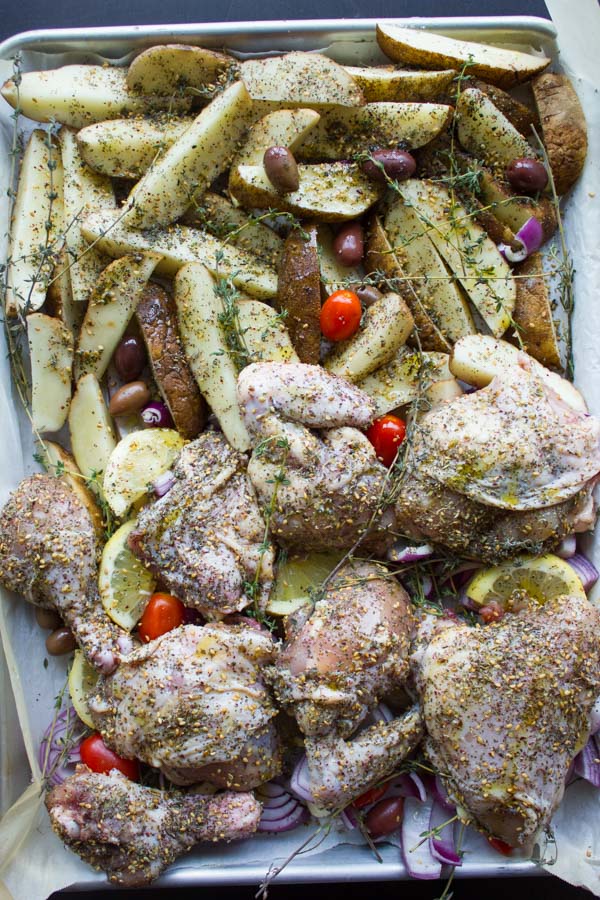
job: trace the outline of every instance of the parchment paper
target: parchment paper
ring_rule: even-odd
[[[9,809],[0,823],[0,900],[43,900],[54,891],[77,882],[100,883],[105,879],[65,848],[50,830],[40,791],[40,773],[36,758],[40,739],[51,718],[54,699],[66,680],[65,660],[51,658],[45,669],[45,635],[35,623],[32,609],[21,600],[0,591],[0,631],[6,657],[0,663],[0,812]],[[600,416],[600,305],[596,296],[600,277],[600,254],[597,247],[600,230],[600,109],[598,104],[600,27],[600,14],[595,0],[546,0],[559,32],[560,66],[570,75],[583,103],[589,126],[590,152],[585,172],[567,205],[565,216],[569,246],[576,261],[574,334],[575,338],[576,383],[583,391],[593,412]],[[600,896],[600,792],[579,781],[570,787],[553,823],[558,849],[556,862],[548,870],[573,884],[584,886]],[[0,353],[0,421],[3,425],[0,446],[0,505],[26,472],[34,470],[32,441],[25,418],[18,415],[19,405],[11,388],[4,344]],[[181,859],[169,871],[183,871],[190,866],[214,868],[251,864],[266,872],[271,862],[284,860],[309,834],[304,830],[281,836],[259,835],[251,840],[226,847],[207,848]],[[12,128],[8,106],[0,100],[0,181],[7,185],[9,166],[8,150]],[[378,60],[373,45],[354,45],[346,39],[330,55],[354,62]],[[362,843],[362,837],[349,834],[341,827],[333,830],[312,852],[326,863],[325,851],[341,844]],[[100,58],[47,57],[30,53],[25,59],[25,68],[46,68],[76,61],[94,62]],[[480,836],[473,833],[466,840],[467,860],[493,861],[493,853]],[[5,224],[7,220],[7,197],[0,196],[0,258],[6,257]],[[0,61],[0,81],[10,76],[10,63]],[[600,558],[590,541],[590,551]]]

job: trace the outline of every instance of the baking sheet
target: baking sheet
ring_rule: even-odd
[[[168,26],[31,33],[10,40],[0,47],[0,57],[8,58],[18,49],[25,50],[25,68],[45,68],[70,62],[121,61],[143,46],[170,40],[214,46],[228,45],[240,53],[319,48],[344,63],[384,62],[374,40],[374,20],[356,20],[348,22],[231,23],[225,26]],[[600,396],[595,386],[600,366],[594,335],[600,335],[600,309],[594,305],[592,295],[597,282],[592,267],[600,264],[596,250],[599,180],[598,165],[599,130],[593,71],[594,53],[580,53],[581,36],[594,43],[594,29],[583,24],[593,13],[594,0],[580,0],[576,32],[559,29],[560,62],[572,76],[589,118],[591,148],[596,148],[566,212],[569,242],[576,259],[590,261],[577,269],[575,330],[577,383],[584,391],[594,412],[600,413]],[[54,697],[65,682],[65,661],[53,658],[44,669],[44,635],[35,623],[32,608],[5,593],[0,604],[0,628],[3,634],[25,741],[19,739],[14,705],[5,704],[0,722],[0,810],[15,802],[31,778],[27,761],[38,778],[35,749],[50,717]],[[105,880],[63,847],[50,831],[35,782],[24,794],[0,829],[0,868],[4,863],[0,893],[10,891],[15,900],[37,900],[68,884],[98,890]],[[222,848],[203,848],[181,859],[156,883],[165,887],[261,882],[272,859],[280,862],[307,837],[307,830],[277,837],[261,835],[244,843]],[[311,854],[297,858],[279,878],[283,881],[331,881],[403,878],[405,873],[397,846],[381,844],[383,863],[377,863],[368,848],[356,845],[348,832],[333,831]],[[600,793],[575,784],[554,823],[559,837],[559,854],[553,870],[571,881],[600,891],[596,873],[600,858]],[[506,45],[531,45],[553,55],[553,28],[547,21],[521,17],[514,19],[444,20],[409,20],[457,36],[492,39]],[[26,471],[34,469],[27,423],[15,415],[18,407],[9,384],[6,357],[2,351],[0,363],[0,415],[4,432],[0,455],[0,504]],[[529,860],[499,857],[478,834],[468,835],[464,866],[456,872],[458,877],[536,874],[541,870]],[[5,176],[10,125],[5,105],[0,111],[0,175]],[[547,5],[558,18],[571,5],[567,0],[555,0]],[[0,664],[0,688],[4,698],[10,693],[5,670]],[[9,77],[11,64],[0,61],[0,78]],[[7,201],[0,200],[0,222],[7,222]],[[392,20],[405,25],[408,20]]]

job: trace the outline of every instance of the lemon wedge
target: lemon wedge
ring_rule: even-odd
[[[98,671],[87,661],[81,650],[76,649],[68,678],[68,687],[73,706],[77,714],[84,724],[91,728],[95,728],[88,706],[88,698],[94,691],[99,675]]]
[[[152,575],[133,554],[127,545],[128,538],[135,526],[135,520],[131,520],[122,525],[111,537],[104,547],[100,564],[99,581],[99,591],[103,607],[109,617],[122,628],[131,631],[137,623],[155,587],[155,580]]]
[[[267,606],[267,612],[273,615],[284,616],[288,615],[311,600],[311,591],[316,590],[341,559],[342,553],[312,553],[306,556],[291,556],[279,564],[275,584]]]
[[[152,482],[171,467],[186,441],[173,429],[157,428],[137,431],[129,434],[119,442],[109,457],[104,476],[103,487],[106,500],[116,516],[123,516],[132,504],[141,499],[147,493]]]
[[[548,554],[540,557],[525,555],[497,566],[483,570],[474,576],[465,589],[468,598],[477,604],[483,606],[488,604],[493,600],[505,607],[518,593],[524,593],[540,604],[563,595],[582,597],[586,595],[581,579],[566,561],[554,555]]]

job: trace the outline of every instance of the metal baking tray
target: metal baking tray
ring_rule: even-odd
[[[550,21],[530,16],[482,17],[291,20],[265,22],[241,22],[35,30],[15,35],[0,44],[0,59],[10,59],[18,52],[34,52],[48,54],[73,54],[72,61],[90,62],[100,57],[121,62],[146,47],[167,42],[195,44],[210,47],[223,47],[241,54],[266,54],[279,51],[326,49],[328,55],[340,62],[350,64],[389,62],[380,52],[375,41],[375,26],[377,22],[419,26],[457,37],[514,46],[522,45],[535,48],[556,59],[556,30]],[[277,878],[277,883],[347,882],[409,879],[398,848],[389,844],[378,845],[382,861],[377,863],[369,847],[344,844],[304,859],[300,856],[293,860]],[[210,849],[202,848],[180,859],[152,886],[166,888],[261,884],[273,859],[278,861],[278,839],[274,835],[269,843],[261,842],[256,855],[262,860],[259,864],[237,863],[235,843],[220,853],[222,861],[218,866],[212,861]],[[481,841],[481,852],[475,848],[456,871],[456,878],[546,875],[544,871],[530,859],[504,858],[486,849]],[[90,879],[73,885],[69,890],[113,890],[110,885],[90,869]],[[298,845],[307,833],[299,832]]]

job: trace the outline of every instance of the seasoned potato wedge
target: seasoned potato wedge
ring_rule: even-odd
[[[477,387],[484,387],[490,383],[496,375],[501,375],[505,368],[516,365],[523,354],[519,349],[506,341],[495,339],[486,335],[475,335],[461,339],[453,348],[450,360],[450,370],[454,376]],[[563,401],[578,411],[587,412],[587,407],[584,399],[574,385],[556,373],[549,370],[530,356],[530,364],[538,377],[560,396]]]
[[[516,294],[516,303],[512,318],[527,352],[545,366],[553,368],[561,368],[561,355],[552,313],[552,306],[547,282],[544,276],[543,258],[540,253],[535,253],[515,268]]]
[[[448,68],[461,69],[468,65],[467,72],[500,87],[509,87],[527,80],[545,69],[551,60],[519,51],[507,50],[483,44],[459,40],[418,28],[404,28],[393,25],[383,24],[377,26],[377,41],[383,52],[394,61],[430,69]]]
[[[333,249],[334,234],[329,226],[321,223],[318,227],[317,237],[320,272],[322,295],[326,297],[335,291],[348,285],[351,289],[355,289],[360,284],[362,277],[362,270],[358,267],[343,266],[339,261]]]
[[[48,315],[58,319],[67,327],[74,337],[78,336],[85,313],[86,308],[85,304],[74,302],[72,294],[69,263],[69,258],[65,247],[57,255],[54,272],[47,291],[45,308]]]
[[[204,427],[206,416],[206,408],[185,355],[179,331],[175,301],[161,286],[150,281],[142,290],[141,298],[137,304],[135,314],[148,352],[148,356],[157,387],[170,411],[177,431],[187,440],[195,439]]]
[[[31,365],[32,396],[31,403],[33,426],[40,433],[59,430],[66,421],[71,397],[71,378],[73,358],[73,337],[71,331],[59,320],[40,313],[35,313],[27,317],[27,331]]]
[[[316,53],[291,52],[285,55],[263,59],[251,59],[242,63],[241,76],[250,96],[254,100],[262,100],[281,103],[286,107],[302,106],[316,108],[331,106],[364,106],[365,99],[359,86],[343,67],[329,58]]]
[[[359,331],[349,340],[338,343],[325,359],[324,367],[334,374],[342,376],[354,382],[359,381],[391,360],[399,349],[406,341],[414,326],[414,321],[408,306],[398,293],[386,293],[366,310]]]
[[[346,70],[361,88],[367,103],[380,102],[427,102],[435,99],[445,93],[456,73],[454,69],[438,71],[393,69],[393,67],[360,67],[346,66]]]
[[[358,386],[368,394],[376,403],[376,415],[380,416],[412,401],[418,396],[421,383],[425,389],[439,381],[444,382],[452,378],[448,365],[449,359],[448,354],[435,352],[419,352],[404,346],[399,349],[388,363],[358,382]]]
[[[259,301],[250,299],[240,299],[237,306],[237,316],[240,333],[249,355],[251,362],[300,362],[292,343],[284,321],[273,308]]]
[[[230,190],[237,201],[247,208],[274,208],[282,212],[289,212],[305,217],[311,217],[318,221],[331,222],[357,218],[379,199],[384,190],[384,186],[369,180],[362,172],[358,165],[338,162],[318,165],[299,165],[300,185],[297,191],[285,194],[279,193],[268,179],[263,166],[238,166],[235,185],[230,182]]]
[[[223,306],[215,291],[215,283],[208,269],[200,263],[191,263],[182,267],[176,275],[174,283],[179,328],[187,357],[200,390],[216,416],[225,435],[233,447],[244,452],[251,448],[251,440],[243,421],[237,398],[237,367],[231,355],[226,332],[221,320]]]
[[[515,233],[533,216],[539,219],[543,230],[544,241],[548,240],[555,233],[557,226],[557,218],[553,203],[547,198],[542,196],[537,199],[524,196],[518,196],[506,183],[494,178],[487,170],[482,170],[480,181],[481,198],[486,205],[490,206],[494,216]]]
[[[99,122],[81,129],[77,134],[77,142],[81,156],[87,165],[95,171],[106,176],[137,179],[145,173],[158,155],[170,147],[192,123],[192,118],[175,119],[171,117],[161,118],[148,118],[135,117],[127,119],[116,119]]]
[[[401,144],[411,148],[417,148],[431,141],[448,126],[452,116],[452,107],[443,104],[425,103],[386,103],[371,103],[357,109],[341,107],[323,112],[319,122],[311,129],[298,148],[298,154],[307,160],[337,160],[348,159],[375,146],[380,148],[395,147]]]
[[[585,117],[578,97],[567,76],[554,73],[545,73],[534,79],[532,86],[541,126],[543,139],[550,164],[557,193],[561,195],[570,189],[580,176],[587,154],[587,127]]]
[[[102,377],[118,344],[121,339],[138,303],[141,299],[143,291],[160,258],[159,253],[147,252],[121,258],[111,263],[102,273],[95,288],[91,293],[76,351],[75,372],[77,379],[90,371],[98,378]]]
[[[89,514],[99,538],[103,535],[103,524],[102,515],[94,494],[87,485],[86,480],[79,469],[73,456],[59,444],[45,439],[43,444],[48,470],[52,474],[54,474],[67,484],[83,504]]]
[[[23,156],[15,201],[12,214],[9,239],[6,304],[6,311],[9,316],[20,310],[34,311],[40,308],[44,302],[48,282],[52,276],[54,268],[54,254],[41,252],[39,248],[56,248],[57,253],[61,248],[61,235],[64,229],[63,188],[63,174],[60,153],[48,134],[40,130],[34,130],[31,135]],[[50,163],[56,166],[52,171]]]
[[[435,183],[410,179],[399,184],[399,191],[405,202],[410,204],[421,220],[424,229],[463,287],[494,336],[500,336],[508,328],[515,303],[516,291],[510,268],[486,233],[472,219],[464,208],[452,198],[446,189]]]
[[[496,106],[488,96],[476,88],[469,88],[461,93],[456,106],[456,116],[458,124],[457,134],[461,145],[476,157],[492,167],[507,167],[514,159],[524,157],[535,158],[536,154],[531,146]]]
[[[285,313],[285,323],[293,345],[301,362],[319,364],[321,339],[320,318],[321,300],[319,263],[316,227],[308,227],[304,235],[296,230],[292,231],[285,242],[278,274],[278,292],[275,304],[278,310]]]
[[[496,107],[526,139],[532,136],[532,126],[538,126],[538,117],[534,111],[508,93],[497,87],[478,79],[464,82],[465,88],[473,87],[485,93]]]
[[[129,253],[155,251],[162,257],[156,269],[156,273],[171,276],[185,263],[201,261],[215,275],[231,279],[236,286],[259,299],[269,299],[277,293],[277,278],[274,269],[249,253],[203,231],[181,225],[170,226],[164,229],[156,228],[146,232],[126,227],[120,222],[116,222],[114,215],[100,211],[89,214],[82,223],[82,232],[88,241],[97,241],[98,248],[112,257],[117,258]]]
[[[101,495],[103,475],[109,458],[117,443],[111,418],[108,412],[98,380],[91,372],[78,381],[71,403],[68,417],[72,451],[79,470],[97,495]]]
[[[148,170],[132,191],[123,219],[125,224],[138,228],[170,224],[186,211],[195,193],[202,192],[228,166],[241,139],[255,116],[249,96],[243,84],[237,82],[218,95],[198,116],[190,126]]]
[[[266,115],[250,128],[242,145],[234,158],[232,165],[232,172],[240,165],[262,165],[265,150],[273,146],[285,146],[293,152],[309,132],[313,129],[320,119],[320,115],[315,110],[298,108],[290,110],[277,110]]]
[[[143,51],[131,62],[126,77],[129,90],[145,95],[156,95],[171,96],[176,89],[178,93],[190,88],[198,90],[209,86],[213,87],[232,69],[237,67],[237,61],[226,54],[199,47],[180,44],[167,44],[149,48]]]

